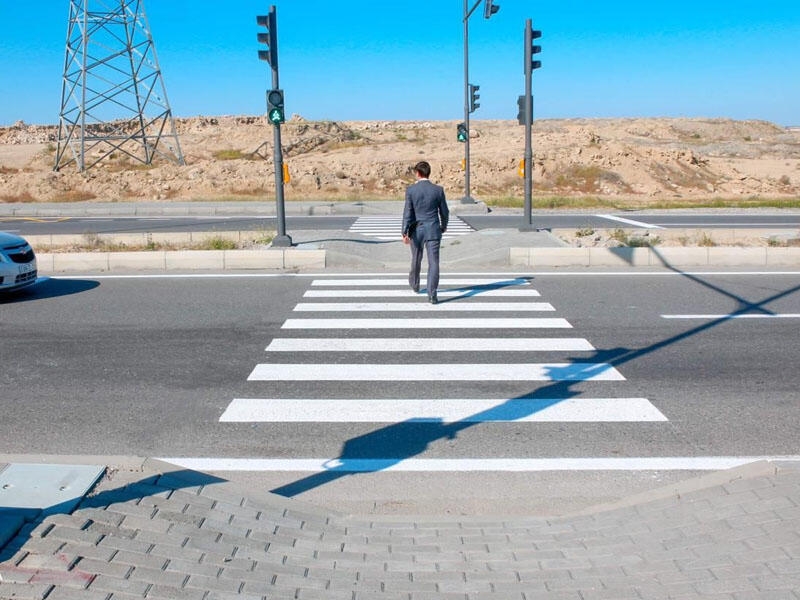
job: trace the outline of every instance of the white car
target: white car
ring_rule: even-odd
[[[21,289],[34,284],[37,278],[37,263],[34,251],[28,242],[22,237],[0,231],[0,293],[8,291]]]

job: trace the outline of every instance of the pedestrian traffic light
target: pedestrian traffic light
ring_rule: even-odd
[[[522,125],[526,124],[525,114],[525,110],[526,98],[524,95],[520,95],[517,100],[518,108],[518,112],[517,116],[518,124]]]
[[[285,122],[284,99],[284,94],[283,90],[277,89],[267,91],[267,115],[270,122],[276,125]]]
[[[478,93],[480,86],[477,85],[469,84],[470,98],[470,113],[475,112],[480,106],[478,100],[480,97]]]
[[[257,25],[267,28],[265,32],[259,32],[257,35],[258,42],[266,45],[266,49],[258,50],[259,59],[268,62],[274,70],[278,68],[277,45],[277,24],[275,7],[272,6],[269,15],[261,15],[257,16]]]
[[[457,125],[457,140],[460,142],[467,142],[468,134],[466,124],[463,122]]]
[[[485,0],[484,9],[484,17],[488,20],[491,16],[499,11],[500,7],[499,5],[494,5],[492,0]]]

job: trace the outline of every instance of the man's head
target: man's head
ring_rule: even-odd
[[[419,161],[414,167],[415,172],[419,178],[425,178],[425,179],[429,178],[431,172],[431,168],[429,163],[425,161]]]

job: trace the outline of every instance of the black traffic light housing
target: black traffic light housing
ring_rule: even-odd
[[[541,62],[537,60],[533,60],[533,55],[540,53],[542,49],[541,46],[531,43],[531,60],[530,67],[532,71],[541,67]],[[536,39],[541,38],[542,34],[541,30],[531,30],[531,42]]]
[[[277,49],[277,28],[275,7],[272,7],[268,15],[260,15],[256,17],[258,25],[266,28],[266,32],[259,32],[257,35],[258,42],[266,45],[266,49],[260,50],[258,52],[259,59],[268,62],[273,69],[277,69],[278,62]]]
[[[489,19],[492,15],[497,13],[501,7],[498,5],[494,5],[492,0],[485,0],[484,9],[484,18]]]
[[[468,138],[468,133],[466,123],[462,122],[457,125],[457,140],[460,142],[466,142]]]
[[[525,112],[526,99],[525,95],[520,95],[517,100],[518,108],[517,119],[519,125],[526,125]]]
[[[470,98],[470,113],[475,112],[480,106],[479,101],[480,95],[477,93],[480,88],[481,87],[477,85],[469,84]]]
[[[268,120],[273,124],[285,123],[284,94],[283,90],[277,89],[267,91],[267,112]]]

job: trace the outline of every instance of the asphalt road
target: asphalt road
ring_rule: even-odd
[[[448,312],[445,317],[474,319],[474,326],[456,332],[416,327],[365,331],[353,328],[313,330],[313,337],[450,338],[469,340],[500,336],[505,339],[531,337],[531,331],[485,329],[487,318],[553,317],[566,320],[572,328],[532,333],[537,336],[583,338],[595,349],[563,352],[463,351],[419,352],[385,351],[264,351],[271,340],[312,337],[309,331],[285,329],[286,320],[307,316],[338,320],[337,312],[307,315],[292,309],[307,301],[303,293],[343,276],[171,276],[51,278],[26,293],[0,301],[0,437],[4,453],[293,459],[382,460],[393,467],[414,460],[454,459],[453,468],[442,472],[323,473],[273,472],[232,474],[264,487],[338,508],[380,512],[473,511],[488,507],[505,512],[564,510],[687,477],[692,471],[665,469],[526,471],[519,461],[531,459],[718,457],[800,455],[797,357],[800,353],[800,273],[786,274],[581,273],[534,274],[514,287],[537,290],[541,297],[497,299],[504,302],[548,302],[555,311],[524,315],[517,310]],[[618,422],[521,422],[530,412],[504,420],[440,422],[403,417],[391,422],[220,422],[221,416],[236,398],[313,400],[348,399],[368,404],[384,399],[514,399],[644,398],[667,420]],[[347,371],[347,365],[399,364],[421,374],[430,363],[479,369],[485,364],[545,363],[606,365],[595,374],[619,372],[621,380],[506,380],[356,381],[321,381],[315,378],[323,363]],[[258,364],[306,366],[308,379],[247,381]],[[508,459],[508,468],[469,471],[475,460]],[[438,308],[490,300],[480,288]],[[396,317],[398,312],[361,312],[351,317]],[[315,302],[367,302],[373,299],[322,299]],[[399,315],[414,319],[432,316],[425,312]],[[389,288],[357,285],[354,290]],[[400,297],[377,301],[410,301]]]
[[[273,217],[240,215],[242,216],[152,217],[0,217],[0,229],[23,235],[114,233],[217,231],[246,231],[275,230],[277,220]],[[680,228],[703,229],[728,228],[800,228],[800,213],[734,213],[686,214],[677,212],[661,213],[617,213],[613,214],[565,213],[539,213],[534,211],[532,216],[535,227],[543,229],[620,228]],[[358,216],[286,216],[286,231],[309,230],[347,230],[353,225]],[[503,212],[484,215],[461,215],[462,219],[475,229],[500,228],[513,228],[521,226],[524,217]]]

